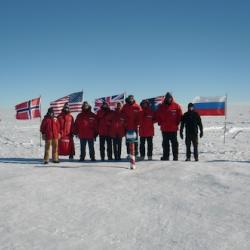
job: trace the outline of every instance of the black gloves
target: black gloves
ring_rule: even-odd
[[[183,133],[183,131],[180,131],[180,138],[183,139],[184,138]]]
[[[203,136],[203,131],[200,131],[200,138],[204,137]]]

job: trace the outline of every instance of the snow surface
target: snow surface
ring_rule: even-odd
[[[161,146],[161,135],[157,127],[154,142],[154,161],[146,161],[138,162],[135,171],[129,169],[129,163],[125,161],[117,162],[70,162],[64,157],[59,165],[51,164],[47,167],[42,164],[43,150],[39,145],[39,120],[29,121],[15,121],[13,111],[0,109],[0,233],[0,249],[99,249],[148,249],[152,250],[163,249],[223,249],[250,250],[250,106],[229,106],[229,112],[225,145],[223,141],[224,117],[211,117],[203,118],[204,128],[204,137],[200,141],[200,162],[185,162],[185,145],[180,139],[180,161],[159,162],[162,151]],[[77,160],[79,156],[79,143],[76,138],[76,142]],[[95,144],[97,159],[99,159],[98,140]],[[123,156],[125,156],[125,146]]]

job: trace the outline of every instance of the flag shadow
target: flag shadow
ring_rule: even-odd
[[[42,163],[43,161],[39,158],[20,158],[14,157],[16,158],[0,158],[0,163],[15,164],[33,164]]]

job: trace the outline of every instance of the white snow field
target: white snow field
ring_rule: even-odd
[[[64,157],[59,165],[50,164],[45,167],[42,163],[43,149],[39,145],[39,120],[29,121],[15,121],[14,111],[1,109],[0,119],[0,249],[26,250],[33,249],[50,250],[61,249],[108,249],[148,250],[169,249],[221,249],[250,250],[250,106],[245,105],[229,107],[229,112],[225,145],[223,141],[224,117],[211,117],[203,118],[204,128],[204,137],[200,141],[200,162],[185,162],[185,145],[180,139],[180,153],[178,162],[163,162],[159,160],[161,155],[161,137],[158,127],[154,141],[154,161],[142,161],[137,163],[136,170],[129,170],[129,162],[89,162],[79,163],[79,142],[75,138],[77,155],[75,162],[70,162]],[[99,159],[98,141],[95,146],[97,159]],[[124,148],[123,157],[126,157]]]

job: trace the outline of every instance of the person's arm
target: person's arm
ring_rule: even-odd
[[[200,131],[200,138],[204,137],[203,136],[203,126],[200,115],[197,113],[198,126]]]
[[[181,119],[180,133],[181,140],[182,139],[184,138],[183,133],[185,122],[184,114]]]

